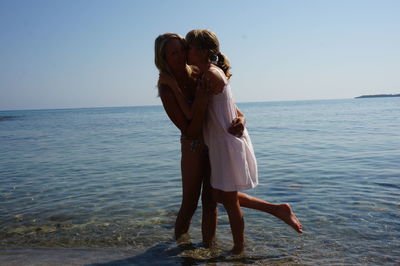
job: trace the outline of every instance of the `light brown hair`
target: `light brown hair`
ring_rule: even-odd
[[[188,45],[192,45],[202,50],[206,50],[208,53],[208,57],[209,61],[215,64],[224,71],[227,78],[230,78],[232,75],[229,70],[230,70],[230,63],[228,59],[225,55],[221,53],[219,41],[215,33],[209,30],[192,30],[188,32],[185,38]]]

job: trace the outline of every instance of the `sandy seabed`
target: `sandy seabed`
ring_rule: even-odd
[[[17,248],[13,249],[0,249],[0,265],[78,265],[99,264],[114,265],[129,264],[130,259],[143,252],[142,250],[107,249],[46,249],[42,248],[28,249],[20,249]]]

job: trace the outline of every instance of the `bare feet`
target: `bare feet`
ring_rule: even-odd
[[[231,251],[231,253],[235,255],[239,255],[239,254],[243,253],[244,249],[244,245],[235,245]]]
[[[274,215],[289,225],[295,230],[299,233],[302,233],[302,226],[300,222],[292,210],[289,204],[285,203],[286,204],[280,204],[278,205],[278,209]]]
[[[213,240],[206,240],[208,241],[203,240],[203,244],[204,248],[210,248],[214,246],[215,246],[215,239],[211,239]]]
[[[192,244],[191,242],[191,238],[189,234],[187,233],[183,234],[181,234],[179,238],[176,239],[177,245],[180,246],[190,245]]]

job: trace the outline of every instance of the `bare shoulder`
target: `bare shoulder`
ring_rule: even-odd
[[[221,93],[225,85],[225,81],[221,75],[221,73],[214,67],[210,67],[205,74],[205,78],[209,80],[211,87],[211,89],[215,95],[216,94]]]

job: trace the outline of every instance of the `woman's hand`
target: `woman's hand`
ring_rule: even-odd
[[[239,138],[243,135],[243,133],[245,126],[245,120],[244,116],[240,116],[242,117],[237,117],[233,119],[231,125],[228,129],[228,132],[233,135]]]
[[[211,87],[209,79],[207,79],[203,77],[204,78],[199,79],[197,85],[196,93],[196,97],[200,97],[203,99],[207,99],[208,101],[210,94],[210,87]]]
[[[182,93],[179,87],[178,83],[175,78],[174,78],[169,75],[164,73],[160,73],[159,76],[159,82],[162,84],[164,84],[171,88],[175,94],[178,93]]]

